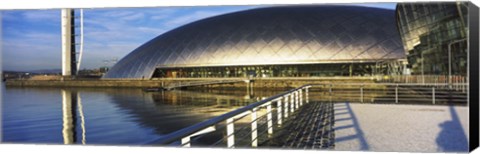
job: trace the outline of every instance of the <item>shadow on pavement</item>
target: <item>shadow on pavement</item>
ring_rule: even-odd
[[[335,113],[335,116],[343,115],[348,114],[349,118],[344,117],[336,119],[335,122],[346,121],[351,120],[352,124],[344,126],[335,127],[335,131],[338,131],[342,129],[345,129],[353,127],[354,131],[355,129],[355,134],[337,138],[335,139],[335,143],[342,142],[350,140],[358,140],[360,144],[360,149],[358,150],[364,151],[369,150],[369,146],[363,134],[363,132],[359,125],[359,123],[353,111],[350,106],[350,102],[346,102],[344,103],[335,103],[335,109],[340,108],[342,110],[346,109],[348,111],[340,111],[340,113]],[[336,112],[338,111],[340,110],[336,110]]]
[[[451,120],[438,124],[441,129],[441,130],[436,139],[436,142],[439,147],[438,151],[451,152],[467,152],[468,150],[468,140],[463,129],[458,116],[455,110],[453,105],[449,105],[449,109],[451,116]]]

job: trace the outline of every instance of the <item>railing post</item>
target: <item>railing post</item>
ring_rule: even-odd
[[[197,136],[203,134],[215,131],[217,129],[213,126],[209,126],[211,127],[208,127],[200,131],[198,131],[195,133],[188,136],[182,138],[181,141],[181,145],[183,145],[183,147],[189,147],[191,146],[190,139],[191,141],[191,137]]]
[[[185,137],[181,139],[181,143],[183,146],[184,147],[189,147],[192,145],[188,142],[190,142],[190,136],[186,136],[188,137]]]
[[[457,80],[458,85],[458,89],[459,91],[462,90],[463,82],[463,77],[458,77],[458,82]]]
[[[302,87],[299,91],[299,102],[301,107],[303,104],[303,91],[302,93],[303,89]]]
[[[267,123],[269,138],[273,133],[273,129],[272,116],[272,112],[271,101],[267,106]]]
[[[299,89],[297,93],[298,104],[300,104],[298,106],[300,107],[302,105],[301,98],[301,89]]]
[[[255,109],[252,109],[251,118],[251,146],[253,147],[257,147],[258,143],[257,136],[257,108],[253,108]]]
[[[229,148],[233,148],[235,143],[234,142],[234,122],[233,124],[234,119],[232,118],[230,118],[226,120],[227,126],[227,137],[228,135],[227,142],[227,147]]]
[[[455,91],[458,91],[458,81],[456,76],[454,76],[452,83],[455,88]]]
[[[435,88],[433,85],[432,90],[432,103],[435,104]]]
[[[298,109],[297,95],[297,91],[295,91],[294,90],[293,95],[292,99],[293,97],[294,108],[294,112],[297,108]]]
[[[296,110],[299,109],[299,91],[297,91],[299,90],[295,91],[294,95],[295,95],[294,99],[295,97],[295,103],[296,109],[295,107]]]
[[[277,105],[277,123],[280,127],[282,124],[282,98],[280,98],[279,100],[278,98]]]
[[[293,93],[292,91],[291,96],[290,100],[291,99],[292,112],[296,110],[296,102],[295,99],[296,101],[295,96],[296,96],[294,91]]]
[[[306,87],[306,93],[305,91],[306,95],[306,103],[309,103],[309,93],[308,88],[310,87]]]
[[[330,84],[329,93],[331,96],[332,94],[332,84]]]
[[[396,84],[395,91],[395,103],[398,103],[398,84]]]
[[[284,96],[284,107],[285,105],[284,110],[284,117],[287,118],[288,117],[288,113],[289,107],[288,109],[289,103],[289,98],[288,94]]]
[[[363,82],[360,88],[361,98],[360,98],[362,103],[363,103],[363,99],[364,101],[363,96]]]
[[[293,113],[295,109],[294,94],[294,92],[293,92],[289,95],[290,97],[290,112]]]

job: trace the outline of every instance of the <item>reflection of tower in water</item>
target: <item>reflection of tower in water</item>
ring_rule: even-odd
[[[77,94],[70,91],[65,90],[61,90],[62,96],[62,101],[63,121],[63,127],[62,132],[64,140],[64,144],[70,144],[75,143],[76,139],[75,125],[76,121],[76,113],[75,115],[76,101],[77,103],[76,97],[72,96]]]
[[[64,144],[73,144],[77,142],[77,135],[76,131],[77,121],[77,108],[80,118],[81,122],[82,136],[82,144],[85,144],[86,142],[85,128],[85,124],[83,112],[80,95],[77,92],[68,90],[62,90],[64,89],[61,90],[62,98],[63,123],[62,135],[64,140]]]

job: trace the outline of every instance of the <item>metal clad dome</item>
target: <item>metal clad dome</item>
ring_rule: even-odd
[[[165,33],[153,39],[136,49],[121,60],[108,71],[104,78],[150,78],[156,67],[227,66],[278,64],[300,64],[350,62],[362,62],[405,58],[405,53],[396,26],[394,10],[351,6],[327,6],[286,6],[255,9],[221,15],[197,21],[180,27]]]

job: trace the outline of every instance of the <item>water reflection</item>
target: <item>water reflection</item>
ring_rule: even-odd
[[[81,143],[86,144],[85,121],[83,110],[83,106],[82,106],[80,94],[78,92],[69,90],[62,89],[61,91],[62,97],[63,127],[62,132],[64,144],[73,144],[77,142],[76,139],[76,135],[77,135],[76,131],[77,115],[76,111],[78,111],[79,117],[81,121],[80,125],[82,132],[82,139]]]
[[[28,88],[8,87],[2,92],[4,97],[2,113],[3,117],[3,141],[12,143],[41,143],[86,144],[88,135],[88,144],[126,144],[131,145],[142,144],[148,141],[158,139],[164,135],[233,110],[257,101],[264,97],[269,97],[285,90],[284,89],[272,90],[262,90],[242,89],[214,90],[210,89],[178,91],[150,92],[144,92],[140,89],[63,88]]]
[[[255,94],[247,95],[242,89],[237,89],[235,90],[216,90],[174,91],[169,91],[149,93],[137,92],[141,95],[127,95],[123,93],[128,91],[112,91],[111,97],[120,108],[127,110],[137,123],[143,126],[154,128],[158,134],[166,134],[194,124],[220,115],[251,103],[258,101],[260,98],[270,96],[275,94],[275,92],[260,92]],[[132,91],[127,92],[132,93]]]
[[[62,101],[63,121],[63,127],[62,132],[63,136],[64,144],[70,144],[75,143],[76,134],[75,131],[75,119],[76,121],[75,114],[74,115],[75,111],[76,98],[75,100],[73,96],[72,98],[72,92],[64,90],[61,90],[62,96]]]
[[[86,144],[86,137],[85,120],[83,110],[83,106],[82,106],[80,94],[78,93],[77,95],[78,99],[77,97],[78,105],[78,109],[81,122],[82,136],[82,144]]]

